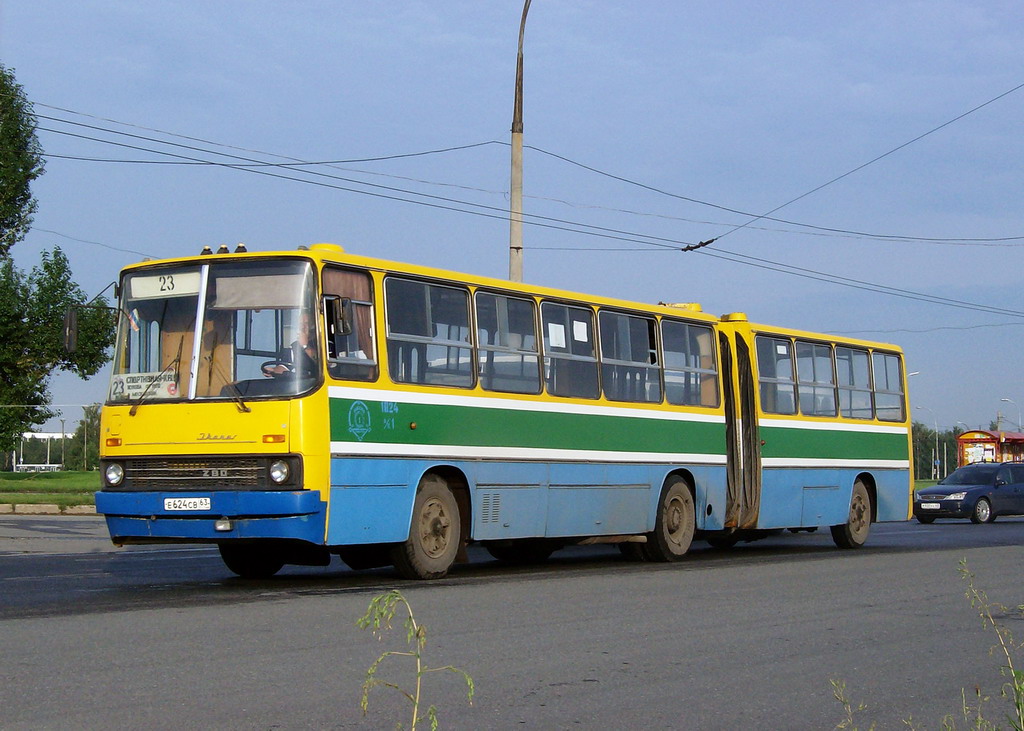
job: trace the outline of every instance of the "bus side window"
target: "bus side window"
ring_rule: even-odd
[[[376,380],[378,373],[373,330],[373,312],[371,279],[367,273],[331,267],[326,267],[323,273],[323,290],[325,297],[325,304],[328,362],[328,372],[331,377],[337,379],[368,381]],[[344,321],[345,327],[338,326]]]
[[[831,346],[826,344],[797,341],[796,346],[800,410],[804,415],[823,416],[836,416],[836,396],[833,373]]]
[[[756,346],[762,410],[768,413],[796,414],[796,392],[793,369],[792,344],[790,340],[765,336],[756,336]]]
[[[714,407],[719,403],[718,380],[711,327],[665,319],[661,321],[664,357],[665,392],[668,403],[678,405]]]
[[[871,419],[872,415],[869,355],[867,351],[847,347],[837,346],[835,351],[840,413],[844,418]]]
[[[892,421],[903,421],[905,417],[905,409],[900,358],[899,355],[873,352],[873,380],[876,416],[879,420]]]
[[[599,323],[601,343],[602,383],[606,399],[618,401],[657,403],[661,401],[661,377],[657,353],[656,324],[653,319],[602,310],[599,314]]]
[[[385,292],[389,373],[394,382],[438,385],[471,388],[474,381],[473,355],[470,336],[469,293],[463,288],[391,277],[385,280]]]
[[[537,394],[541,389],[540,361],[536,328],[536,308],[533,300],[521,299],[482,291],[476,293],[476,311],[478,354],[478,374],[481,387],[486,390],[502,392]]]
[[[594,332],[593,312],[586,308],[547,302],[542,304],[542,325],[543,329],[545,382],[549,393],[556,396],[592,399],[599,398],[599,381]]]

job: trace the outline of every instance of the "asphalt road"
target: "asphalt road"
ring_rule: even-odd
[[[409,721],[399,695],[383,688],[373,691],[365,719],[358,708],[365,671],[381,651],[406,649],[400,628],[379,641],[354,625],[373,596],[393,587],[401,588],[428,632],[427,665],[457,665],[473,675],[477,691],[472,708],[466,703],[464,682],[451,672],[428,675],[423,701],[437,705],[442,728],[471,729],[535,728],[830,729],[845,718],[842,706],[832,697],[831,679],[844,681],[851,701],[868,706],[855,716],[860,727],[899,728],[908,717],[920,728],[939,728],[942,716],[960,710],[962,688],[993,696],[984,713],[1001,722],[999,658],[988,653],[996,638],[966,601],[957,563],[964,557],[991,598],[1010,606],[1024,605],[1024,519],[1002,519],[989,525],[949,522],[874,525],[868,547],[858,551],[835,550],[827,533],[782,536],[720,552],[696,544],[688,561],[672,565],[631,564],[607,547],[568,549],[542,567],[503,568],[480,551],[440,582],[403,582],[386,570],[352,573],[339,562],[325,568],[290,568],[271,580],[250,583],[231,577],[214,551],[205,547],[111,547],[98,517],[0,518],[0,728],[390,728]],[[411,688],[411,664],[394,656],[381,665],[380,676]],[[1011,615],[1000,619],[1024,641],[1024,622]]]

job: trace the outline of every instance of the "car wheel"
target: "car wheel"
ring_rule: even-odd
[[[993,522],[995,516],[992,512],[990,502],[985,498],[980,498],[975,505],[970,518],[973,523],[978,524]]]
[[[915,516],[918,522],[922,524],[931,524],[935,521],[935,517],[921,516]]]

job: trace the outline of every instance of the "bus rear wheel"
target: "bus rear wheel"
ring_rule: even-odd
[[[222,560],[228,569],[240,577],[246,579],[263,579],[271,577],[281,570],[285,563],[278,553],[269,546],[258,543],[220,543],[218,546]]]
[[[835,544],[840,548],[849,549],[859,548],[865,544],[870,530],[872,508],[870,495],[862,481],[858,479],[854,484],[849,513],[848,521],[842,525],[831,526],[831,533]]]
[[[658,562],[672,562],[681,560],[689,550],[695,531],[695,511],[693,497],[686,481],[678,476],[671,476],[666,482],[659,503],[656,518],[655,529],[643,546],[647,560]]]
[[[461,521],[457,501],[444,479],[437,475],[429,474],[421,479],[415,499],[409,537],[406,541],[393,549],[391,555],[395,568],[405,579],[438,579],[444,577],[454,562],[461,542]]]

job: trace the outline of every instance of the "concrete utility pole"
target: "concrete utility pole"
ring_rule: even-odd
[[[513,118],[511,133],[511,169],[510,204],[509,280],[519,282],[523,281],[522,199],[522,165],[523,103],[522,99],[523,69],[523,45],[526,21],[531,0],[525,0],[520,27],[518,47]]]

